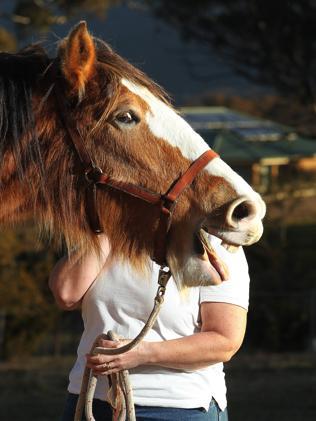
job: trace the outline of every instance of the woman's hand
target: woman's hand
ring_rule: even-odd
[[[142,342],[129,351],[118,355],[111,355],[99,354],[95,355],[91,354],[86,354],[87,362],[87,367],[93,370],[93,373],[97,375],[107,375],[119,372],[119,371],[134,368],[140,365],[145,365],[147,362],[148,349],[151,343],[144,341]],[[118,348],[130,342],[129,340],[125,340],[115,341],[100,339],[97,344],[97,346],[105,348]]]

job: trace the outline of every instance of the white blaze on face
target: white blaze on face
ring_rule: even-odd
[[[125,79],[122,79],[122,84],[145,101],[150,109],[147,113],[146,120],[149,128],[156,137],[163,139],[168,142],[171,146],[179,148],[184,157],[192,161],[196,160],[203,153],[210,148],[200,135],[194,131],[190,125],[170,107],[151,93],[147,88],[137,85]],[[214,176],[223,177],[227,182],[231,184],[236,193],[242,196],[245,195],[255,200],[259,197],[245,180],[236,173],[223,161],[219,158],[214,158],[204,169]]]

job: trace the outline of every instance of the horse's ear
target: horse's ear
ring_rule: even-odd
[[[86,83],[92,75],[95,69],[96,53],[93,39],[87,29],[86,21],[81,21],[71,30],[67,38],[62,41],[59,48],[59,55],[61,58],[61,63],[63,74],[73,89],[77,90],[80,96],[83,94]]]

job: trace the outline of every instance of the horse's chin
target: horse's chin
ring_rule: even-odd
[[[180,271],[172,271],[175,280],[177,284],[180,288],[187,287],[207,286],[212,285],[217,285],[221,283],[223,279],[216,269],[207,261],[196,256],[193,256],[188,258],[185,264]]]

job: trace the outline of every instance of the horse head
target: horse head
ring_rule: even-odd
[[[36,217],[45,227],[62,234],[70,248],[75,246],[84,249],[97,244],[96,237],[91,231],[87,217],[87,193],[91,187],[82,171],[80,158],[70,141],[74,129],[84,144],[85,152],[96,166],[118,185],[134,185],[145,191],[163,194],[209,147],[172,107],[162,89],[141,72],[118,55],[106,44],[90,35],[84,22],[80,22],[60,44],[57,58],[49,59],[41,52],[33,53],[33,64],[38,61],[38,69],[30,79],[32,118],[34,131],[24,130],[22,146],[36,141],[39,152],[24,164],[24,176],[15,181],[15,199],[19,209],[33,208]],[[217,283],[225,278],[225,269],[210,249],[204,231],[219,237],[226,248],[254,244],[262,235],[262,219],[265,213],[265,205],[259,195],[219,157],[215,156],[184,190],[176,201],[167,240],[166,260],[179,285],[187,286]],[[111,244],[112,254],[131,261],[137,268],[144,267],[152,254],[161,208],[123,191],[107,185],[97,187],[96,213]],[[13,167],[6,171],[6,179],[14,173]],[[24,199],[16,194],[19,189],[24,191]],[[41,161],[41,168],[34,166],[36,159]],[[2,188],[10,190],[10,181]]]

